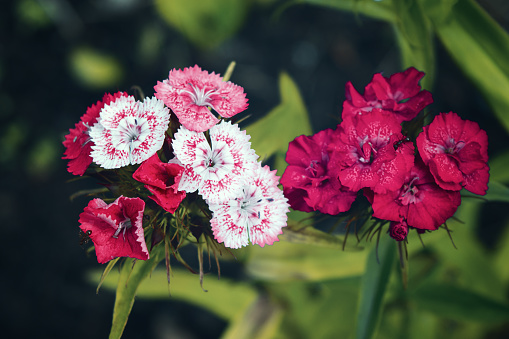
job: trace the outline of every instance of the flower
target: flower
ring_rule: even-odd
[[[317,133],[310,137],[302,135],[296,138],[289,145],[288,151],[286,155],[286,162],[289,164],[281,178],[281,183],[284,188],[284,193],[293,209],[309,212],[313,210],[317,210],[323,213],[334,215],[348,210],[356,197],[356,193],[341,185],[338,179],[338,168],[335,166],[329,166],[330,152],[328,146],[333,133],[333,129],[327,129]]]
[[[399,222],[403,217],[409,226],[420,229],[435,230],[454,214],[461,202],[461,197],[459,191],[448,191],[441,188],[436,184],[428,169],[419,158],[416,164],[406,176],[403,184],[399,189],[382,194],[374,192],[370,198],[368,193],[368,200],[372,200],[373,216],[377,218]]]
[[[222,121],[221,123],[212,127],[209,131],[211,146],[203,133],[193,132],[182,125],[174,136],[173,145],[174,153],[177,159],[185,168],[178,188],[189,193],[197,191],[207,200],[212,203],[218,203],[235,198],[242,189],[246,178],[250,176],[252,171],[256,166],[257,155],[250,147],[250,136],[244,131],[240,131],[238,125],[233,125],[229,122]]]
[[[402,241],[407,237],[408,231],[408,225],[405,220],[401,220],[398,222],[391,222],[389,228],[389,235],[394,239],[398,241]]]
[[[346,94],[346,99],[343,104],[343,110],[342,115],[343,119],[348,116],[362,114],[366,112],[370,112],[373,108],[379,108],[394,113],[399,122],[412,120],[422,109],[433,102],[431,93],[425,90],[420,90],[419,81],[425,74],[411,67],[403,72],[396,73],[387,78],[380,73],[375,74],[371,82],[367,85],[363,96],[356,91],[351,82],[347,82],[345,90]]]
[[[144,260],[149,259],[149,253],[145,242],[144,233],[142,225],[145,202],[139,198],[128,198],[120,195],[112,204],[107,204],[102,200],[97,198],[90,201],[88,205],[80,215],[79,221],[81,230],[88,235],[94,244],[98,262],[105,263],[117,257],[129,257]]]
[[[473,193],[482,195],[486,194],[489,177],[488,156],[487,150],[488,140],[486,132],[480,128],[477,123],[462,119],[455,113],[442,113],[436,117],[430,125],[425,126],[417,138],[417,144],[420,155],[429,168],[438,185],[446,190],[459,190],[463,187]]]
[[[174,69],[170,71],[168,79],[158,82],[154,88],[156,92],[155,96],[163,101],[175,114],[178,118],[181,124],[191,131],[200,132],[205,132],[220,121],[210,112],[209,108],[215,111],[223,117],[228,118],[233,116],[245,110],[248,106],[243,88],[230,82],[224,82],[221,75],[200,70],[202,69],[196,65],[194,67],[184,68],[184,71]]]
[[[106,169],[119,168],[131,164],[139,164],[150,157],[163,146],[165,132],[168,127],[170,113],[161,100],[154,98],[146,98],[143,103],[136,101],[133,96],[119,98],[105,107],[101,110],[99,122],[91,128],[90,135],[94,144],[91,155],[93,159],[97,164]]]
[[[165,210],[173,214],[187,194],[185,191],[178,191],[178,187],[184,168],[178,164],[172,163],[165,163],[161,162],[157,154],[157,153],[142,163],[138,169],[133,174],[133,178],[138,181],[144,183],[146,188],[154,195],[148,197],[153,200]]]
[[[122,96],[127,96],[127,93],[123,92],[118,92],[113,94],[105,93],[102,100],[87,108],[86,112],[81,118],[79,123],[75,124],[75,128],[70,129],[70,133],[66,135],[63,144],[66,149],[62,159],[70,159],[68,166],[68,171],[73,174],[82,176],[88,167],[92,162],[92,158],[90,155],[93,143],[89,135],[91,127],[96,123],[102,108],[118,98]]]
[[[270,171],[269,165],[262,167],[258,164],[253,176],[244,182],[243,188],[233,199],[217,204],[208,204],[213,214],[211,225],[215,239],[227,247],[238,248],[245,246],[250,242],[262,246],[271,245],[278,240],[278,235],[282,234],[282,230],[287,224],[288,203],[281,190],[277,187],[279,177],[275,176],[276,171]]]
[[[338,167],[338,177],[342,185],[346,186],[355,192],[364,187],[368,187],[379,193],[398,189],[403,183],[404,177],[413,165],[414,157],[414,148],[412,143],[404,141],[402,146],[397,144],[406,138],[400,133],[401,128],[394,116],[384,111],[377,109],[357,116],[347,116],[337,128],[329,145],[331,153],[331,166]]]

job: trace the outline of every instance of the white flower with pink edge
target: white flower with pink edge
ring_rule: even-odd
[[[106,169],[119,168],[131,164],[139,164],[148,159],[162,147],[166,131],[168,127],[170,115],[169,109],[165,107],[163,102],[155,98],[145,98],[144,102],[136,101],[133,96],[119,98],[102,109],[97,123],[90,129],[90,136],[95,144],[92,148],[91,156],[94,162]]]
[[[241,131],[237,125],[233,125],[229,122],[222,121],[221,123],[212,127],[209,132],[211,144],[207,141],[206,136],[202,133],[191,131],[182,125],[175,135],[172,144],[175,156],[185,169],[180,180],[179,189],[190,193],[198,190],[199,194],[210,203],[218,203],[235,198],[242,189],[244,185],[245,178],[251,175],[258,157],[250,147],[249,136],[245,131]]]
[[[246,180],[242,192],[232,200],[219,204],[208,204],[213,214],[211,225],[215,239],[229,248],[238,248],[246,246],[250,243],[262,246],[270,245],[279,240],[277,235],[282,234],[282,228],[287,225],[287,214],[289,210],[289,205],[282,192],[278,187],[279,177],[275,176],[276,171],[270,171],[269,165],[262,167],[259,163],[252,178]]]

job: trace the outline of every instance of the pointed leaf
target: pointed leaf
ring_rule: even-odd
[[[296,137],[305,134],[311,136],[312,132],[307,111],[298,89],[296,85],[287,73],[281,73],[279,80],[279,84],[281,99],[281,103],[273,109],[267,115],[250,125],[246,129],[248,134],[251,135],[251,146],[261,158],[269,157],[276,152],[286,153],[289,143]]]
[[[509,183],[509,171],[507,170],[509,167],[509,151],[505,151],[505,152],[489,160],[490,174],[490,181],[497,181],[501,183]]]
[[[362,278],[359,305],[357,313],[356,336],[357,339],[367,339],[372,338],[380,321],[382,305],[383,299],[392,269],[394,265],[396,256],[396,245],[393,239],[384,234],[380,239],[378,248],[373,247],[367,259],[367,263],[365,272]]]

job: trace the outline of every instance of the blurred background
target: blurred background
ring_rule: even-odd
[[[93,254],[88,256],[79,243],[78,217],[90,199],[79,198],[71,202],[68,196],[81,189],[96,188],[92,179],[69,182],[74,177],[66,171],[67,162],[63,159],[63,138],[85,112],[86,108],[102,98],[104,92],[132,91],[133,86],[139,86],[147,96],[153,96],[153,86],[167,77],[170,69],[197,65],[206,70],[223,74],[231,60],[237,63],[231,80],[245,89],[250,105],[246,113],[251,115],[248,122],[256,121],[280,103],[278,79],[281,71],[286,72],[298,87],[310,117],[313,132],[336,126],[341,111],[345,82],[350,81],[361,92],[376,71],[387,75],[403,70],[392,25],[362,15],[309,4],[272,0],[168,1],[114,0],[19,0],[2,2],[0,13],[0,169],[1,173],[0,200],[2,270],[0,274],[0,289],[3,293],[0,320],[4,338],[105,338],[109,333],[115,294],[105,288],[95,295],[96,285],[86,280],[86,272],[99,266]],[[123,338],[219,338],[228,325],[226,320],[202,308],[169,297],[156,300],[137,299]],[[488,134],[490,159],[506,153],[509,143],[508,134],[478,90],[469,81],[440,44],[435,42],[436,71],[432,91],[435,102],[430,109],[433,113],[455,111],[464,119],[475,120]],[[508,205],[505,201],[482,204],[480,220],[474,230],[484,252],[494,251],[508,221]],[[504,0],[483,0],[478,2],[506,31],[509,27],[509,3]],[[473,337],[509,337],[508,321],[476,333]],[[241,265],[226,263],[223,274],[237,280],[248,280]],[[196,294],[203,293],[196,282]],[[443,326],[462,326],[460,322]]]

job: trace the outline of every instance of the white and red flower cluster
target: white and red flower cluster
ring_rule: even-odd
[[[453,215],[461,202],[460,190],[464,188],[476,194],[485,195],[489,176],[487,146],[488,142],[486,133],[474,122],[461,120],[456,113],[441,113],[416,137],[417,153],[410,138],[402,134],[401,122],[418,123],[413,120],[422,109],[433,102],[430,92],[421,89],[418,83],[425,74],[413,68],[386,78],[376,73],[361,96],[349,82],[346,86],[346,99],[343,105],[342,121],[335,130],[327,129],[310,137],[300,136],[290,143],[286,158],[289,165],[281,179],[284,191],[293,209],[309,212],[316,211],[333,215],[349,210],[360,189],[372,205],[374,217],[394,222],[390,226],[390,235],[397,240],[405,240],[409,226],[421,230],[436,230]]]
[[[243,88],[223,79],[217,74],[204,72],[197,66],[181,70],[171,70],[168,78],[155,86],[155,97],[146,99],[141,102],[123,92],[105,95],[103,100],[92,106],[65,138],[63,143],[66,149],[63,159],[69,159],[68,171],[76,175],[83,175],[92,162],[105,169],[116,169],[129,165],[141,164],[132,175],[135,180],[142,183],[152,195],[148,196],[167,212],[174,214],[187,193],[197,192],[201,195],[212,213],[211,229],[216,240],[231,248],[239,248],[249,244],[270,245],[277,241],[287,220],[288,205],[282,191],[277,187],[279,178],[266,166],[262,167],[254,150],[250,148],[249,136],[237,126],[216,117],[211,109],[224,118],[229,118],[246,109],[248,105]],[[99,199],[92,200],[80,216],[81,229],[94,243],[99,263],[103,263],[121,255],[145,260],[150,257],[145,242],[142,223],[145,201],[137,196],[128,198],[120,195],[111,205]],[[157,153],[165,143],[173,150],[174,157],[167,163],[161,161]],[[177,116],[180,126],[171,139],[168,135],[170,118],[170,110]]]

